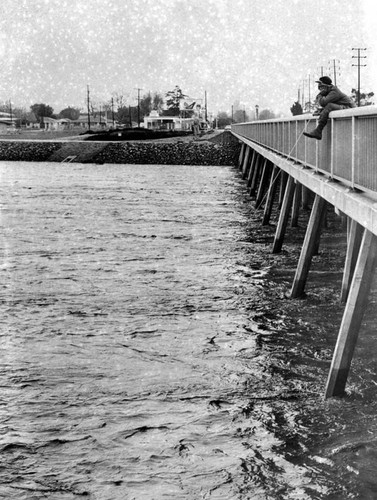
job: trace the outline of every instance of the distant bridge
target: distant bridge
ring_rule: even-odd
[[[377,261],[377,105],[332,112],[321,141],[305,137],[302,131],[315,127],[315,118],[311,115],[300,115],[292,118],[250,122],[232,125],[232,132],[242,143],[239,161],[239,167],[247,184],[250,194],[255,196],[257,208],[264,204],[263,224],[268,224],[277,188],[280,185],[281,207],[272,250],[275,254],[281,250],[289,216],[293,224],[297,222],[299,207],[306,200],[309,190],[314,193],[314,200],[290,296],[296,298],[303,294],[313,255],[318,247],[324,217],[328,204],[332,205],[338,214],[348,216],[348,243],[340,299],[346,303],[325,391],[325,397],[343,395],[365,307],[367,303],[373,276]]]

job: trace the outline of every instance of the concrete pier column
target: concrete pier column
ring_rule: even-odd
[[[377,236],[373,235],[370,231],[365,230],[363,236],[357,261],[353,277],[338,336],[325,392],[325,397],[339,396],[343,395],[349,372],[353,355],[366,306],[377,260]]]
[[[289,214],[291,209],[295,186],[293,177],[288,176],[284,197],[280,214],[273,245],[272,253],[277,253],[281,251],[287,225]]]
[[[324,213],[327,205],[326,201],[318,195],[316,195],[314,201],[301,252],[293,283],[290,295],[291,298],[298,298],[303,294],[313,255],[318,246]]]
[[[245,179],[246,177],[249,166],[249,160],[250,156],[251,148],[247,146],[244,157],[241,170],[242,170],[242,178]]]
[[[252,180],[255,167],[258,161],[258,159],[260,155],[254,150],[252,150],[252,155],[250,163],[250,167],[248,171],[247,180],[247,188],[251,188],[250,187]]]
[[[266,158],[263,164],[261,177],[256,197],[255,206],[258,209],[262,203],[264,198],[264,194],[267,188],[269,175],[270,173],[270,166],[269,162]]]
[[[291,227],[297,227],[298,225],[299,212],[301,200],[302,186],[297,180],[294,194],[292,210],[291,223]]]
[[[346,256],[341,290],[340,301],[343,303],[345,303],[347,299],[356,263],[359,251],[363,233],[364,228],[354,220],[350,219],[349,227],[348,231],[347,248],[347,252]]]
[[[242,142],[242,143],[238,160],[238,164],[237,165],[239,169],[241,169],[243,162],[244,157],[246,148],[247,147],[246,143]]]
[[[265,203],[264,213],[262,221],[262,225],[268,225],[272,214],[273,203],[275,196],[278,183],[278,179],[281,172],[279,168],[275,164],[272,170],[269,187],[267,195],[266,204]]]

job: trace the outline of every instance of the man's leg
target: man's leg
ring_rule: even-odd
[[[343,109],[343,106],[332,103],[328,103],[322,110],[320,114],[318,123],[316,128],[310,132],[304,132],[303,134],[308,137],[318,139],[316,140],[321,140],[322,138],[322,131],[323,129],[326,125],[328,120],[329,114],[332,111]]]

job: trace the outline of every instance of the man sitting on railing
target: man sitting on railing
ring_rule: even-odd
[[[317,81],[318,85],[319,93],[316,98],[316,102],[323,108],[319,112],[319,119],[317,127],[310,132],[302,132],[305,136],[319,140],[322,140],[322,130],[327,124],[329,113],[332,111],[350,108],[352,108],[356,106],[352,99],[338,89],[332,82],[331,78],[327,76],[323,76]]]

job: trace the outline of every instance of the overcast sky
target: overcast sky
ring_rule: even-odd
[[[114,92],[125,95],[130,106],[136,104],[137,88],[141,88],[141,94],[157,91],[163,94],[179,85],[184,93],[195,99],[202,98],[207,90],[208,109],[215,113],[220,110],[229,111],[236,100],[248,107],[258,106],[287,114],[304,82],[307,95],[309,77],[313,81],[323,72],[332,76],[335,59],[338,86],[349,94],[357,84],[356,52],[352,48],[367,48],[361,71],[361,90],[377,92],[377,10],[373,0],[85,0],[0,0],[0,53],[2,73],[0,81],[0,101],[12,101],[13,105],[29,107],[32,103],[43,102],[53,107],[55,113],[68,106],[85,107],[87,84],[94,102],[108,102]],[[316,91],[313,82],[310,91]]]

